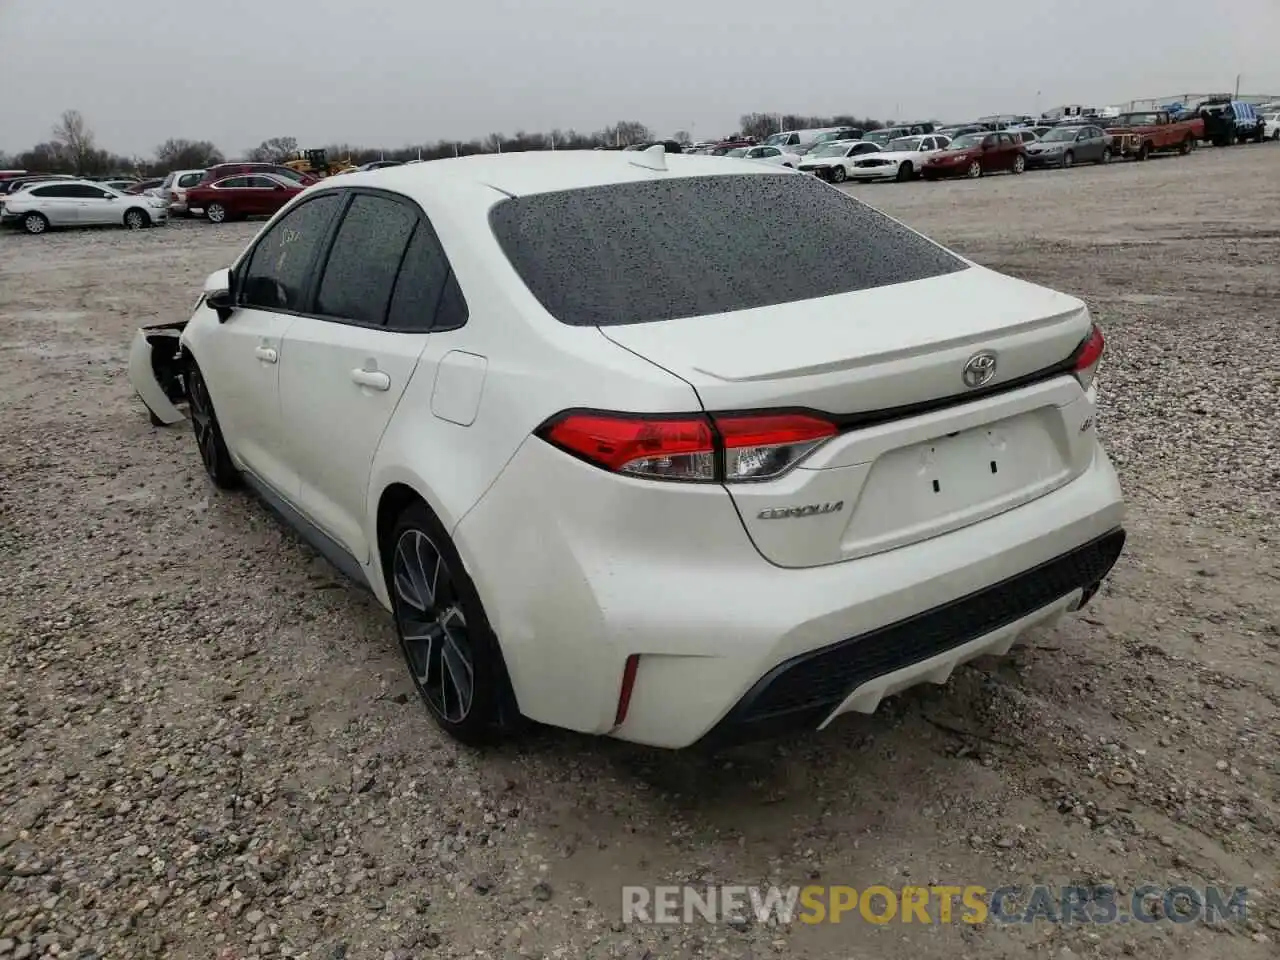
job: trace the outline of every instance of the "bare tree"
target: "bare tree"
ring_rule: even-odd
[[[247,159],[256,162],[281,163],[295,157],[298,152],[297,138],[289,137],[274,137],[266,140],[247,153]]]
[[[681,144],[686,144],[691,142],[692,138],[689,132],[685,130],[678,130],[673,134],[672,139]]]
[[[89,174],[97,164],[94,133],[78,110],[66,110],[52,130],[52,141],[72,169],[79,174]]]
[[[156,167],[165,171],[184,169],[203,169],[223,161],[223,156],[213,143],[206,141],[193,141],[171,138],[156,148]]]

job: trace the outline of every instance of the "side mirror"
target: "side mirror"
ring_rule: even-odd
[[[234,308],[234,300],[231,288],[231,274],[229,269],[224,268],[209,275],[205,282],[203,292],[205,305],[209,308],[215,310],[218,315],[219,322],[226,322],[230,317]]]

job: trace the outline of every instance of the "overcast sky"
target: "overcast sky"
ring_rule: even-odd
[[[1000,0],[859,2],[852,0],[297,0],[0,0],[0,151],[17,152],[47,138],[60,111],[76,107],[87,117],[102,147],[124,153],[148,153],[165,138],[211,139],[230,157],[272,136],[294,136],[302,147],[335,142],[387,146],[561,127],[590,131],[624,118],[642,121],[662,136],[684,128],[700,139],[728,134],[745,112],[850,113],[883,118],[965,120],[980,114],[1036,111],[1064,103],[1102,104],[1189,92],[1231,91],[1240,73],[1242,93],[1280,93],[1280,4],[1275,0]]]

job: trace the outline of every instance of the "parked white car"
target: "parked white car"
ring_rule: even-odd
[[[947,147],[950,142],[949,137],[931,134],[902,137],[889,142],[882,151],[857,158],[848,171],[850,178],[857,180],[873,180],[892,179],[902,181],[913,179],[917,175],[922,164],[928,157]]]
[[[168,205],[162,199],[143,195],[127,195],[92,181],[57,181],[38,183],[7,196],[0,218],[1,223],[19,225],[30,234],[42,234],[52,227],[103,225],[117,224],[136,230],[164,223],[168,220]]]
[[[764,145],[749,147],[741,147],[730,150],[723,156],[757,161],[785,167],[796,168],[802,159],[799,155],[785,151],[777,147]]]
[[[571,151],[481,155],[349,175],[312,186],[276,215],[232,264],[209,277],[191,319],[139,330],[130,355],[130,378],[157,421],[180,422],[186,401],[203,465],[217,487],[251,486],[320,551],[391,610],[411,677],[432,715],[448,733],[472,743],[523,718],[665,747],[724,743],[787,726],[820,728],[845,711],[872,712],[885,696],[920,682],[942,683],[959,663],[1008,649],[1020,633],[1079,607],[1098,589],[1124,545],[1122,492],[1095,430],[1102,335],[1081,300],[972,264],[861,202],[812,178],[734,158],[662,154],[660,147],[638,153]]]
[[[1264,127],[1264,136],[1268,139],[1280,141],[1280,112],[1263,113]]]
[[[839,141],[818,146],[801,158],[798,169],[834,183],[839,183],[847,180],[857,158],[881,152],[881,148],[876,144],[866,141]]]
[[[167,198],[168,208],[171,214],[181,216],[189,216],[193,213],[188,209],[187,198],[187,190],[199,184],[206,170],[185,170],[173,171],[166,176],[159,190],[159,196]]]

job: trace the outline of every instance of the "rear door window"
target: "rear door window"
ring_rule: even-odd
[[[781,174],[725,175],[627,183],[524,196],[500,201],[490,212],[490,223],[500,246],[528,288],[553,317],[570,325],[607,325],[648,322],[758,308],[933,277],[966,269],[965,263],[928,240],[855,199],[812,178]]]
[[[198,173],[186,174],[178,179],[177,184],[179,188],[189,189],[199,183],[203,175]]]
[[[388,315],[387,324],[389,328],[405,331],[447,330],[460,328],[467,320],[467,305],[454,278],[444,251],[429,224],[422,219],[415,230],[401,265]]]
[[[418,219],[417,209],[410,204],[388,197],[369,194],[355,194],[337,231],[319,285],[314,312],[319,315],[367,325],[381,325],[385,323],[395,281]]]
[[[305,308],[312,265],[323,241],[327,238],[330,224],[343,199],[338,193],[318,196],[297,206],[269,227],[255,246],[237,283],[240,301],[243,305],[266,310],[298,312]]]

